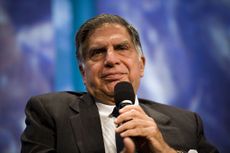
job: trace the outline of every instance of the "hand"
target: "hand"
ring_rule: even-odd
[[[135,145],[132,139],[128,137],[125,137],[123,140],[124,144],[124,148],[121,153],[135,153]]]
[[[117,129],[116,127],[116,132],[120,133],[121,137],[125,138],[124,139],[125,149],[123,150],[127,151],[124,153],[130,153],[134,150],[133,149],[135,150],[135,146],[133,142],[130,138],[127,139],[127,137],[141,137],[145,139],[148,145],[151,152],[162,153],[175,153],[177,152],[170,147],[168,145],[164,140],[162,135],[155,121],[144,112],[140,106],[133,105],[129,105],[119,110],[120,115],[115,119],[115,124],[119,125]]]

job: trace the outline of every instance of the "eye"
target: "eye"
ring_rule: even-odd
[[[119,44],[115,46],[114,49],[117,50],[128,50],[129,49],[129,45],[127,44]]]
[[[89,54],[89,58],[96,58],[101,56],[106,52],[106,48],[102,47],[104,48],[96,48],[90,49]]]

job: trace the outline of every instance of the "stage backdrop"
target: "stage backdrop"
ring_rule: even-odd
[[[24,112],[24,108],[29,97],[35,95],[55,91],[69,90],[80,91],[85,91],[75,59],[74,35],[79,26],[87,19],[101,13],[109,13],[121,15],[136,27],[139,31],[144,52],[146,59],[146,66],[145,75],[141,82],[141,86],[138,93],[139,97],[145,98],[164,103],[176,106],[196,112],[201,116],[204,122],[205,132],[209,140],[218,147],[222,153],[228,153],[230,150],[230,131],[230,113],[228,112],[230,97],[230,1],[226,0],[217,1],[215,0],[144,0],[140,1],[136,0],[118,0],[114,1],[102,0],[19,0],[0,0],[0,153],[20,153],[20,135],[25,127],[24,121],[25,117]]]

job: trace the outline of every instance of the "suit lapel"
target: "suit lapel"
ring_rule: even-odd
[[[140,105],[147,114],[155,120],[157,124],[164,125],[168,124],[170,121],[170,117],[154,109],[149,106],[146,105],[142,103],[140,103]]]
[[[165,141],[169,144],[174,146],[179,142],[183,143],[184,141],[180,131],[177,126],[173,123],[173,121],[170,116],[167,115],[160,112],[162,110],[157,109],[154,105],[142,103],[140,103],[140,105],[143,109],[150,117],[154,119],[163,136]],[[144,100],[140,100],[140,102],[142,101]]]
[[[77,144],[81,153],[90,153],[88,152],[97,153],[104,153],[104,146],[102,133],[99,115],[96,104],[95,103],[93,99],[89,94],[84,94],[81,98],[79,102],[77,102],[71,103],[70,107],[76,112],[76,114],[70,117],[73,133],[74,133]]]

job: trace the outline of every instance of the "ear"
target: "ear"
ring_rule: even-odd
[[[140,76],[143,77],[144,76],[145,62],[145,57],[143,56],[141,56],[140,61]]]
[[[81,73],[83,80],[84,84],[86,84],[86,77],[84,65],[80,64],[79,67],[79,69]]]

